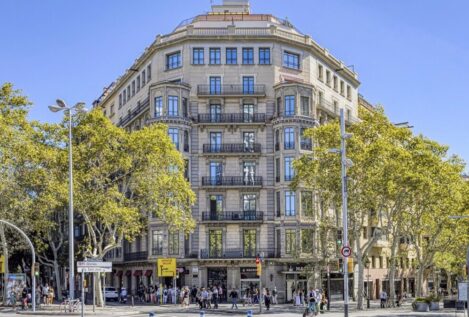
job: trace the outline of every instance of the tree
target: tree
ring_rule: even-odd
[[[74,118],[73,132],[75,209],[86,228],[86,239],[81,247],[83,257],[102,260],[106,253],[120,246],[124,239],[131,241],[145,230],[148,215],[156,216],[168,225],[170,230],[181,230],[188,234],[194,229],[195,223],[191,215],[191,207],[195,200],[195,196],[184,176],[184,162],[180,153],[175,148],[167,134],[167,127],[162,125],[152,125],[131,133],[116,126],[97,109],[86,115],[79,115]],[[99,297],[97,301],[102,301],[99,282],[97,284]]]

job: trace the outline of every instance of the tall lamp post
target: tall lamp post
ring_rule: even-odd
[[[352,137],[352,134],[346,133],[345,126],[344,109],[340,109],[340,122],[341,144],[341,149],[330,149],[329,152],[334,153],[340,153],[341,157],[341,169],[342,191],[342,210],[343,232],[343,238],[342,243],[343,247],[349,247],[348,240],[348,223],[347,200],[347,168],[353,166],[353,162],[346,157],[346,140]],[[344,316],[347,317],[349,316],[348,311],[349,301],[348,268],[348,256],[343,255],[344,291]]]
[[[69,131],[68,136],[69,142],[68,146],[69,150],[69,210],[68,214],[69,222],[69,298],[74,300],[75,294],[75,289],[74,258],[74,222],[73,199],[73,184],[72,151],[72,111],[82,112],[86,111],[84,102],[80,102],[76,104],[72,107],[68,107],[64,101],[58,98],[55,105],[49,106],[49,110],[55,113],[56,112],[64,111],[65,115],[68,115]]]

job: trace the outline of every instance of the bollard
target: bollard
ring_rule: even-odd
[[[149,317],[156,317],[156,314],[154,312],[150,312],[149,315]]]
[[[200,311],[200,317],[205,317],[205,312],[204,311]]]
[[[247,313],[247,317],[253,317],[253,311],[252,310],[248,310]]]
[[[133,308],[134,306],[134,297],[132,294],[131,298],[131,302]]]

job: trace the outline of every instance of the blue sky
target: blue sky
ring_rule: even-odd
[[[451,153],[457,153],[469,162],[469,86],[469,24],[468,19],[469,1],[462,0],[262,0],[251,0],[254,13],[271,13],[280,17],[286,17],[302,31],[307,34],[348,65],[353,64],[360,77],[362,94],[373,103],[382,103],[393,122],[409,121],[416,131],[451,147]],[[211,0],[98,0],[0,0],[0,28],[2,32],[0,48],[0,82],[12,82],[29,96],[34,104],[30,117],[43,121],[57,121],[59,115],[47,112],[47,107],[59,96],[71,103],[82,100],[89,104],[100,95],[103,88],[124,72],[158,34],[170,33],[180,21],[209,10]]]

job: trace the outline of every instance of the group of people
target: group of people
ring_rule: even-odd
[[[322,289],[311,289],[305,294],[301,289],[293,292],[294,302],[294,306],[307,306],[303,315],[304,316],[317,315],[320,313],[324,313],[328,301],[327,297],[325,293]]]
[[[36,297],[40,300],[36,303],[39,304],[42,298],[42,303],[46,305],[51,305],[53,302],[55,298],[54,288],[50,286],[46,283],[46,284],[37,287],[36,292]]]

